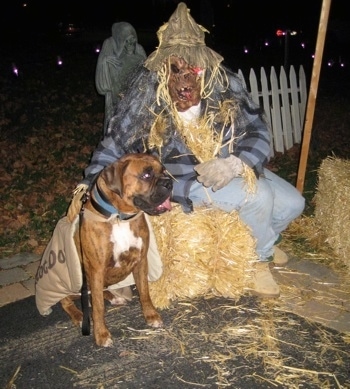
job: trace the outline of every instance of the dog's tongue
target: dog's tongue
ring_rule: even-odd
[[[157,209],[165,209],[166,211],[170,211],[172,209],[171,200],[170,202],[170,197],[168,197],[163,203],[157,206]]]

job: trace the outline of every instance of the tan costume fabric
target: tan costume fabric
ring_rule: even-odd
[[[68,295],[80,294],[82,283],[82,271],[77,249],[73,237],[75,232],[79,227],[79,214],[81,206],[80,198],[83,192],[79,192],[73,200],[67,215],[58,221],[51,239],[44,252],[36,276],[36,288],[35,297],[37,309],[41,315],[49,315],[52,311],[51,307]],[[146,214],[146,219],[150,229],[150,247],[148,253],[149,281],[155,281],[161,277],[163,267],[150,221]],[[136,284],[132,274],[119,283],[108,287],[112,292],[117,289]]]
[[[36,305],[41,315],[47,315],[51,313],[51,307],[68,295],[75,294],[79,294],[82,284],[82,274],[81,267],[73,236],[78,225],[78,217],[72,224],[68,220],[66,216],[58,221],[52,237],[43,254],[36,276],[36,289],[35,293]]]

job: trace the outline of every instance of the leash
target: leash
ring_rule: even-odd
[[[89,298],[87,281],[86,274],[84,267],[83,253],[81,241],[81,229],[83,217],[84,209],[84,205],[88,199],[88,195],[86,191],[82,197],[81,202],[82,200],[82,205],[79,214],[79,225],[80,247],[82,261],[81,265],[82,269],[82,276],[81,299],[81,304],[83,316],[82,325],[82,335],[86,336],[90,334],[90,326],[89,303]]]
[[[79,234],[80,242],[81,264],[82,276],[81,299],[81,306],[83,315],[82,326],[82,335],[86,336],[90,335],[90,325],[89,302],[89,295],[86,274],[84,267],[83,252],[81,241],[81,228],[83,220],[84,210],[84,205],[89,198],[89,194],[91,189],[95,183],[100,173],[98,171],[93,177],[88,187],[83,195],[81,199],[82,205],[79,214]]]

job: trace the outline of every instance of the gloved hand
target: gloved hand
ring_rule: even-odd
[[[242,173],[243,169],[243,162],[238,158],[232,155],[227,158],[221,158],[213,159],[195,166],[194,169],[198,174],[197,180],[201,183],[206,187],[211,187],[214,192],[222,188],[228,184],[232,179],[238,176]]]

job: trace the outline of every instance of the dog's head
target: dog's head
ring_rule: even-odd
[[[150,215],[157,215],[165,212],[171,209],[171,205],[170,198],[173,186],[173,181],[157,157],[143,153],[127,154],[117,161],[104,169],[100,176],[103,180],[105,184],[105,189],[109,190],[110,201],[116,208],[125,213],[132,213],[141,210]]]

